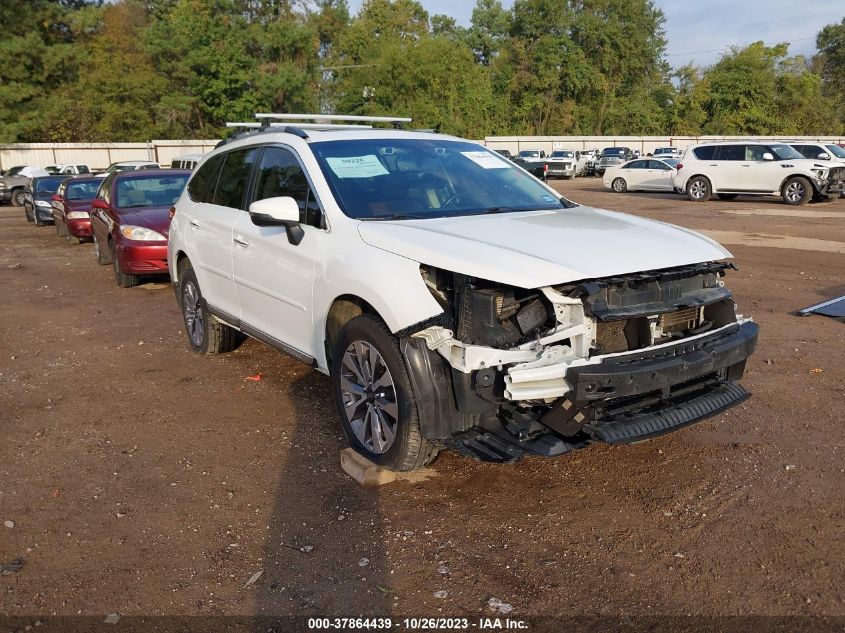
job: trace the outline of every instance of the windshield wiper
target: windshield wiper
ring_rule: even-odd
[[[428,219],[433,216],[429,216],[406,214],[392,214],[394,215],[378,216],[362,217],[357,219],[369,221],[382,221],[405,220]]]

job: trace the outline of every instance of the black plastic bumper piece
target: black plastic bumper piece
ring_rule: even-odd
[[[643,413],[607,422],[600,421],[585,425],[584,430],[594,439],[614,444],[637,442],[664,434],[715,415],[747,399],[750,395],[744,388],[735,383],[726,381],[702,394],[679,404],[648,413]]]
[[[567,371],[566,380],[572,387],[571,399],[578,406],[583,406],[597,401],[663,391],[667,393],[672,386],[742,363],[753,351],[756,345],[759,327],[754,323],[749,321],[715,334],[692,341],[683,341],[674,345],[655,350],[644,350],[640,353],[629,353],[605,360],[598,364],[572,368]]]
[[[581,446],[568,443],[554,433],[547,433],[530,439],[520,440],[505,431],[493,432],[479,428],[471,430],[451,438],[445,442],[446,446],[466,456],[482,461],[501,463],[515,462],[526,455],[535,455],[549,457],[562,454]]]

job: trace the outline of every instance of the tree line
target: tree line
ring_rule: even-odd
[[[713,66],[672,68],[667,61],[663,13],[649,0],[516,0],[508,10],[497,0],[477,0],[469,27],[459,26],[451,16],[429,14],[417,0],[366,0],[358,13],[351,16],[346,0],[57,0],[4,0],[0,6],[0,60],[0,142],[144,141],[153,138],[216,138],[226,121],[250,120],[254,111],[408,115],[421,125],[472,138],[495,134],[582,135],[824,135],[845,133],[845,19],[818,32],[814,57],[790,56],[787,43],[770,46],[760,42],[727,50]]]

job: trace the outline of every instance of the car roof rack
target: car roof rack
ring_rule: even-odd
[[[215,147],[219,147],[247,135],[268,132],[283,132],[293,134],[303,139],[308,139],[308,130],[349,130],[372,129],[374,123],[391,123],[395,129],[404,129],[404,124],[413,121],[410,117],[319,114],[276,113],[256,113],[254,122],[226,122],[225,127],[238,130],[231,136],[220,141]],[[425,131],[439,132],[439,128]]]
[[[319,125],[332,125],[331,122],[336,121],[347,123],[391,123],[395,129],[404,129],[404,124],[412,122],[412,118],[408,117],[386,116],[345,115],[327,114],[274,113],[273,113],[256,113],[255,118],[259,120],[294,121],[309,121]]]

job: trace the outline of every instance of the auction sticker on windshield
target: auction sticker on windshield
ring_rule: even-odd
[[[362,156],[352,157],[327,157],[326,160],[334,173],[341,178],[369,178],[384,175],[388,175],[388,172],[379,160],[377,156],[371,154]]]
[[[462,155],[468,158],[485,169],[493,169],[508,168],[509,164],[490,153],[485,151],[470,151],[466,152],[461,152]]]

